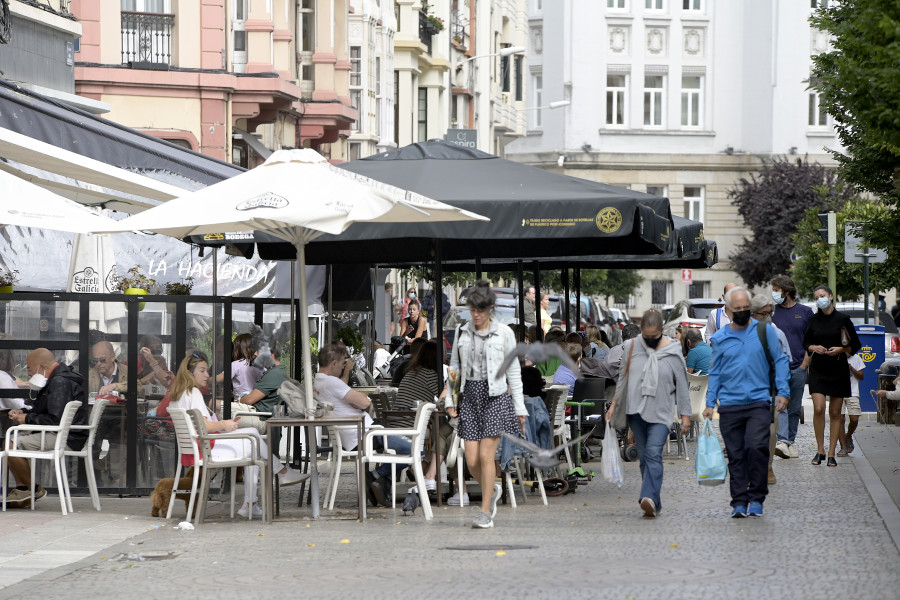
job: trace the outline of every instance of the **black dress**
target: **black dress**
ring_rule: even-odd
[[[848,354],[841,353],[836,356],[813,353],[809,368],[808,382],[810,394],[817,393],[829,396],[846,398],[851,394]],[[809,320],[803,343],[806,349],[811,345],[820,345],[826,348],[841,346],[841,329],[844,328],[849,336],[851,353],[855,354],[862,347],[850,317],[836,310],[827,315],[819,309]]]

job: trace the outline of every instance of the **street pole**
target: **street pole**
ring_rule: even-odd
[[[836,259],[836,244],[831,244],[829,247],[828,278],[828,286],[837,298],[836,285],[836,267],[835,263]]]
[[[869,258],[868,247],[864,247],[863,252],[864,278],[863,277],[864,291],[864,324],[869,324]]]

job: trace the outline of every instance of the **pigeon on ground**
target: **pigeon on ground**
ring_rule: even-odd
[[[519,343],[511,353],[506,356],[500,367],[500,373],[505,372],[515,359],[523,358],[536,364],[546,361],[552,357],[559,358],[574,374],[579,375],[579,369],[577,365],[571,358],[566,350],[558,343],[543,344],[539,342],[529,344],[523,343]]]
[[[407,514],[414,515],[416,510],[420,505],[417,489],[413,486],[410,490],[406,498],[403,503],[402,510],[405,517]]]
[[[544,449],[526,440],[521,437],[512,435],[506,432],[502,432],[503,437],[511,442],[520,446],[531,452],[531,454],[524,457],[533,467],[540,469],[549,469],[555,467],[562,462],[558,457],[559,453],[569,446],[575,445],[591,435],[592,431],[582,435],[572,440],[551,449]]]

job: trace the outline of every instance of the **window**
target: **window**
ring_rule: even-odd
[[[688,293],[688,298],[709,298],[709,281],[695,281],[689,286]]]
[[[829,124],[828,114],[824,106],[821,102],[821,98],[819,93],[815,91],[810,91],[808,95],[808,125],[811,127],[827,127]]]
[[[810,0],[810,9],[816,10],[820,8],[827,9],[829,5],[829,0]]]
[[[376,57],[375,62],[375,94],[380,97],[382,93],[381,86],[381,57]]]
[[[649,10],[660,10],[658,11],[664,10],[665,6],[665,0],[645,0],[645,8]]]
[[[684,218],[702,222],[704,213],[704,188],[699,186],[685,186],[684,191],[684,207],[683,214]]]
[[[542,94],[542,74],[536,74],[533,78],[534,104],[534,107],[539,107],[543,105]],[[534,126],[539,129],[542,125],[542,110],[534,110],[534,121]]]
[[[361,122],[363,119],[363,112],[361,103],[362,97],[362,91],[357,89],[358,90],[350,90],[351,107],[358,111],[357,120],[352,124],[351,129],[354,131],[359,131]]]
[[[649,194],[660,197],[668,197],[667,189],[667,185],[647,185],[646,189],[646,193]]]
[[[648,75],[644,77],[644,125],[652,127],[661,127],[663,124],[663,99],[664,77],[661,75]]]
[[[349,160],[353,161],[354,160],[358,160],[361,156],[361,143],[349,143]]]
[[[400,123],[399,114],[399,98],[400,74],[398,70],[393,70],[393,124],[394,128],[393,135],[393,142],[399,140],[399,127]]]
[[[427,121],[428,117],[427,104],[427,88],[420,87],[418,90],[418,109],[417,114],[418,136],[417,141],[422,142],[427,141]]]
[[[121,10],[124,11],[163,14],[171,14],[170,0],[121,0]]]
[[[247,60],[247,43],[246,22],[248,11],[247,0],[236,0],[233,5],[234,7],[234,18],[232,22],[233,45],[232,54],[232,68],[235,73],[241,73],[245,72]]]
[[[514,60],[515,76],[515,101],[523,101],[523,58],[520,56],[515,56]]]
[[[668,280],[651,280],[651,304],[655,306],[661,306],[667,304],[671,304],[672,292],[672,281]]]
[[[626,75],[607,75],[606,112],[606,125],[625,125],[626,97]]]
[[[350,46],[350,61],[351,65],[350,74],[350,79],[349,86],[361,86],[361,46]]]
[[[618,9],[623,10],[627,8],[627,0],[607,0],[607,8],[614,9]]]
[[[682,76],[681,104],[681,123],[682,127],[686,127],[697,128],[701,127],[702,101],[702,77],[698,76]]]
[[[509,56],[500,56],[500,62],[502,91],[507,93],[511,91],[511,81],[510,64],[511,60]],[[506,47],[507,45],[503,43],[502,47]]]
[[[688,11],[702,11],[702,0],[683,0],[683,10]],[[697,296],[691,296],[694,297],[699,297]]]

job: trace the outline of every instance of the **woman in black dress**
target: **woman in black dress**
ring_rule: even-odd
[[[408,306],[408,316],[401,320],[401,334],[409,342],[416,338],[424,337],[427,325],[427,320],[421,313],[421,308],[418,300],[410,299]]]
[[[811,356],[808,383],[814,406],[814,418],[813,422],[818,450],[811,463],[818,466],[825,457],[824,448],[825,401],[829,398],[829,447],[826,466],[836,466],[835,449],[840,433],[840,418],[843,398],[850,396],[850,384],[848,374],[848,356],[856,353],[862,347],[850,317],[834,309],[834,294],[828,286],[820,285],[814,291],[818,311],[810,318],[804,338],[804,347]]]

